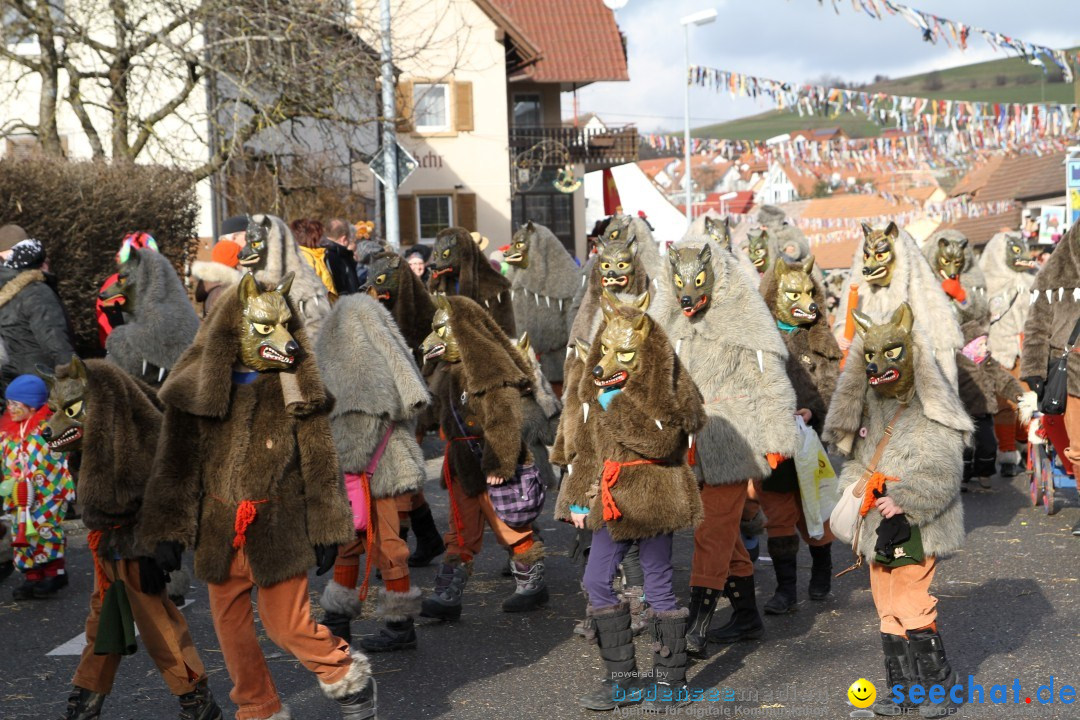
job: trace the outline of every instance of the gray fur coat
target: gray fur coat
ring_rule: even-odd
[[[901,481],[887,484],[888,493],[906,514],[909,521],[920,528],[926,555],[942,556],[961,548],[965,534],[960,488],[963,474],[963,450],[974,428],[955,390],[930,355],[915,347],[916,376],[914,397],[895,425],[893,435],[878,464],[877,471]],[[886,427],[899,406],[898,400],[880,397],[867,383],[864,363],[851,361],[861,356],[861,340],[856,338],[860,353],[853,348],[838,385],[862,389],[861,402],[849,402],[854,393],[836,393],[825,425],[824,440],[838,443],[846,434],[853,433],[855,438],[851,457],[845,463],[838,482],[841,490],[863,477]],[[866,515],[857,550],[867,559],[872,559],[882,516],[872,507]],[[860,428],[866,428],[865,437],[861,437]]]
[[[323,320],[330,313],[330,303],[326,287],[310,265],[303,259],[290,229],[280,217],[270,215],[273,224],[268,237],[267,257],[254,272],[257,280],[265,286],[275,286],[287,272],[294,272],[294,278],[289,295],[292,306],[300,313],[309,338],[317,340]],[[257,214],[252,216],[251,223],[260,223],[265,215]]]
[[[390,497],[419,490],[426,479],[423,456],[415,438],[415,426],[418,415],[431,401],[430,395],[394,320],[378,301],[366,295],[356,294],[342,297],[325,320],[316,347],[316,359],[325,384],[335,401],[330,417],[331,429],[343,472],[358,474],[365,470],[391,423],[395,423],[388,445],[370,481],[372,498]]]
[[[125,316],[125,323],[112,330],[106,342],[106,349],[109,359],[134,377],[160,381],[158,377],[143,378],[144,362],[166,371],[172,368],[183,352],[191,343],[199,329],[200,320],[175,269],[165,257],[156,251],[144,248],[131,250],[138,256],[138,263],[133,280],[136,294],[133,314]]]
[[[1016,272],[1006,263],[1006,244],[1013,233],[1003,233],[995,235],[984,248],[979,263],[985,278],[992,322],[989,334],[989,342],[992,353],[1001,365],[1010,370],[1014,368],[1020,354],[1021,338],[1031,305],[1029,295],[1036,276],[1031,272]]]
[[[533,349],[537,352],[544,375],[552,382],[563,382],[563,363],[568,342],[573,299],[581,286],[582,270],[555,235],[545,226],[534,223],[528,254],[528,267],[524,269],[511,267],[509,273],[517,333],[528,332]]]
[[[1036,277],[1032,293],[1026,302],[1032,302],[1026,322],[1021,359],[1021,377],[1037,376],[1045,379],[1050,363],[1056,361],[1064,351],[1070,334],[1080,317],[1080,224],[1075,224],[1062,239]],[[1068,391],[1070,395],[1080,395],[1080,353],[1071,352],[1068,361]]]
[[[859,282],[859,310],[876,322],[886,321],[903,301],[911,306],[915,319],[914,333],[920,346],[930,348],[950,382],[955,384],[957,376],[954,354],[964,345],[959,323],[953,310],[951,300],[940,287],[940,283],[908,232],[901,230],[894,245],[895,257],[891,284],[886,287],[871,286],[862,281],[863,247],[861,241],[856,247],[850,272],[851,282]],[[842,337],[847,313],[848,293],[842,292],[839,306],[833,318],[833,331],[839,342]]]
[[[987,296],[987,284],[983,270],[976,260],[970,242],[966,247],[964,253],[965,258],[964,269],[959,278],[962,287],[966,294],[965,302],[961,303],[949,296],[950,303],[961,325],[970,320],[982,321],[989,312],[989,304]],[[944,279],[935,267],[935,261],[939,238],[958,239],[967,237],[962,233],[952,229],[946,229],[933,232],[923,245],[922,250],[924,257],[940,283]]]
[[[706,483],[713,485],[730,484],[767,476],[771,472],[765,454],[778,453],[791,458],[798,448],[798,435],[794,417],[796,398],[786,370],[787,350],[764,301],[731,254],[714,246],[711,263],[715,277],[714,295],[706,311],[691,320],[683,315],[668,272],[662,273],[651,315],[663,326],[680,360],[703,395],[708,421],[695,439],[697,450],[697,469]],[[701,248],[708,238],[689,234],[675,246]]]

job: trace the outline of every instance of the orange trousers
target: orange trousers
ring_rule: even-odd
[[[402,521],[406,520],[410,512],[418,509],[427,504],[426,499],[422,489],[412,493],[407,493],[399,495],[394,498],[399,516]]]
[[[748,481],[725,485],[703,485],[701,495],[704,508],[704,519],[695,532],[690,584],[694,587],[706,587],[723,591],[729,576],[748,577],[753,575],[753,565],[740,536],[740,524],[748,491]]]
[[[1002,408],[994,417],[995,434],[998,442],[998,453],[1014,452],[1017,448],[1017,443],[1027,443],[1026,427],[1020,423],[1018,414],[1014,408],[1005,402],[1001,402]],[[1018,359],[1010,373],[1019,380],[1020,364]]]
[[[103,569],[109,582],[124,581],[133,617],[147,652],[157,667],[172,694],[179,696],[193,691],[197,683],[206,677],[205,669],[195,648],[185,618],[163,591],[157,595],[146,595],[140,589],[138,563],[134,560],[122,560],[115,562],[103,562]],[[117,654],[97,655],[94,651],[102,604],[102,594],[96,579],[85,628],[87,642],[73,680],[73,685],[106,695],[111,692],[122,656]]]
[[[212,618],[227,669],[234,686],[229,696],[238,708],[235,717],[239,720],[253,720],[266,718],[280,710],[282,705],[257,637],[250,594],[256,587],[244,549],[238,549],[233,557],[229,577],[224,583],[211,583],[208,587]],[[323,683],[331,684],[344,678],[352,662],[349,645],[312,620],[307,575],[299,575],[270,586],[257,588],[257,604],[263,628],[274,643],[297,658],[305,668],[315,673]]]
[[[409,568],[407,562],[410,553],[408,545],[399,535],[399,498],[404,496],[373,499],[368,521],[373,524],[372,564],[379,569],[386,584],[396,583],[395,591],[406,593],[409,589]],[[358,530],[358,537],[354,542],[341,546],[336,560],[334,574],[335,581],[347,587],[357,588],[356,580],[363,572],[359,557],[366,552],[366,533]]]
[[[461,488],[461,482],[453,482],[451,488],[451,529],[443,536],[446,547],[445,559],[448,563],[451,558],[459,558],[461,562],[468,563],[482,548],[484,526],[485,522],[491,529],[500,545],[510,549],[520,546],[531,545],[533,535],[531,527],[513,528],[506,524],[495,512],[489,496],[486,491],[475,497],[468,497]]]
[[[927,556],[922,563],[890,568],[872,562],[868,565],[872,597],[880,619],[880,632],[897,635],[906,635],[907,631],[925,628],[937,621],[937,599],[929,591],[936,569],[936,559],[932,556]]]
[[[798,491],[790,492],[773,492],[762,489],[762,480],[755,480],[754,485],[766,519],[766,529],[769,538],[791,537],[798,533],[809,546],[825,546],[835,539],[830,530],[828,520],[824,524],[825,532],[821,539],[812,539],[808,533],[800,494]]]

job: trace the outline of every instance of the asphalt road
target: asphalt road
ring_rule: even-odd
[[[1065,493],[1065,508],[1053,517],[1029,506],[1026,477],[999,483],[995,491],[964,496],[969,535],[965,550],[940,565],[934,589],[940,600],[940,626],[952,662],[964,677],[971,673],[988,695],[995,684],[1021,683],[1020,706],[965,705],[957,715],[963,718],[1078,718],[1080,710],[1069,704],[1040,705],[1033,697],[1037,688],[1054,678],[1056,693],[1065,684],[1080,687],[1080,540],[1068,533],[1080,517],[1074,492]],[[548,577],[552,599],[546,609],[524,616],[504,615],[498,606],[512,590],[512,581],[499,573],[507,557],[490,536],[467,588],[462,620],[446,625],[423,621],[418,650],[373,656],[382,720],[429,718],[481,719],[582,718],[592,715],[577,706],[577,696],[591,688],[600,668],[596,650],[571,632],[584,607],[578,584],[581,571],[567,556],[573,532],[548,518],[540,523],[549,548]],[[690,669],[691,685],[729,690],[730,702],[701,702],[684,709],[682,717],[848,718],[847,687],[860,676],[884,686],[877,626],[865,570],[836,580],[831,600],[817,604],[804,599],[810,558],[804,548],[800,558],[802,603],[793,615],[768,618],[764,640],[725,647]],[[81,632],[93,574],[84,531],[73,530],[68,557],[71,585],[58,599],[14,604],[9,597],[17,576],[0,585],[0,720],[59,718],[78,657],[46,655]],[[124,661],[102,717],[112,720],[175,718],[178,709],[144,651]],[[338,718],[335,705],[321,696],[313,676],[263,638],[277,685],[298,720]],[[211,688],[231,718],[230,685],[210,620],[205,587],[196,581],[189,595],[195,601],[184,610],[210,675]],[[692,542],[687,532],[676,540],[676,581],[686,588]],[[427,488],[439,522],[446,523],[446,497],[433,478]],[[771,567],[758,566],[759,602],[774,586]],[[413,582],[426,590],[432,586],[435,567],[416,570]],[[649,639],[638,640],[639,665],[650,665]],[[373,619],[354,624],[354,635],[375,632]],[[833,558],[838,568],[848,559],[848,548],[836,545]],[[722,622],[728,612],[722,608],[715,622]]]

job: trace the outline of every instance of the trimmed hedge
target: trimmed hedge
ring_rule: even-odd
[[[100,162],[70,162],[59,159],[36,157],[29,159],[0,159],[0,224],[16,223],[45,244],[49,269],[57,277],[60,297],[68,311],[76,337],[76,351],[83,356],[102,355],[97,338],[94,303],[100,284],[116,270],[115,255],[125,234],[135,231],[149,232],[156,240],[160,249],[181,273],[197,247],[196,229],[199,210],[192,177],[183,171],[158,166]]]

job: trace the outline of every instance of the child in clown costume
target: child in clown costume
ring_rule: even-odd
[[[24,583],[13,590],[13,599],[20,600],[49,598],[68,584],[64,568],[65,540],[62,523],[69,503],[75,499],[75,488],[64,457],[51,453],[40,431],[51,413],[46,405],[48,390],[43,380],[35,375],[21,375],[12,380],[5,392],[7,406],[0,424],[0,443],[3,461],[3,481],[0,485],[4,513],[12,516],[12,541],[15,565],[24,576]]]

